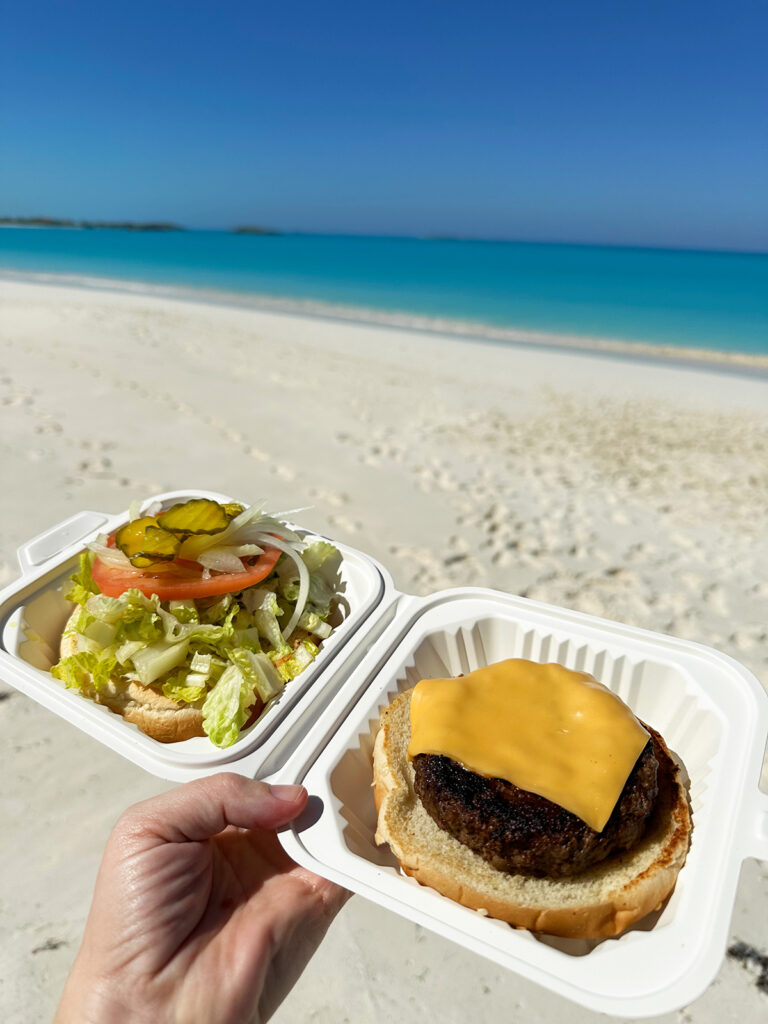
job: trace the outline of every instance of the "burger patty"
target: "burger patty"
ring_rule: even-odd
[[[505,780],[481,776],[443,755],[419,754],[413,760],[416,792],[425,808],[437,825],[477,853],[499,870],[555,878],[577,874],[616,852],[627,849],[637,842],[644,832],[658,794],[656,740],[652,737],[637,760],[610,818],[601,832],[596,832],[579,817],[541,796],[519,788]]]

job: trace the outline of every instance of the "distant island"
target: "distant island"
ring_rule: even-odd
[[[232,229],[232,233],[236,234],[253,235],[276,236],[282,234],[277,230],[261,226],[253,225],[246,225],[244,226],[239,226]]]
[[[131,222],[93,221],[52,218],[46,217],[0,217],[0,226],[29,227],[56,227],[89,230],[117,230],[155,232],[168,232],[185,230],[182,226],[171,223],[161,222]]]

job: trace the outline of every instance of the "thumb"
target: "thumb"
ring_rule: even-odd
[[[301,786],[272,786],[231,773],[221,773],[186,784],[136,805],[125,812],[117,828],[126,836],[168,842],[202,841],[220,833],[228,826],[250,829],[274,829],[291,821],[302,811],[307,799],[307,791]]]

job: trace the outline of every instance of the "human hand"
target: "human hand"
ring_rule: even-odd
[[[298,978],[348,894],[334,884],[294,864],[279,845],[274,829],[294,819],[306,805],[307,793],[301,786],[271,786],[233,774],[219,774],[185,785],[128,809],[121,817],[106,844],[83,941],[63,994],[54,1024],[118,1024],[123,1021],[152,1024],[255,1024],[268,1019]]]

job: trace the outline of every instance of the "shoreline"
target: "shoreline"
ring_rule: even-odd
[[[286,299],[265,294],[232,292],[215,289],[153,284],[149,282],[81,275],[17,271],[0,266],[0,281],[43,286],[64,287],[166,299],[289,316],[303,316],[355,325],[376,326],[431,335],[445,335],[464,341],[489,343],[502,346],[514,345],[533,348],[642,361],[672,366],[768,378],[768,355],[675,345],[495,326],[479,322],[386,311],[314,300]]]

